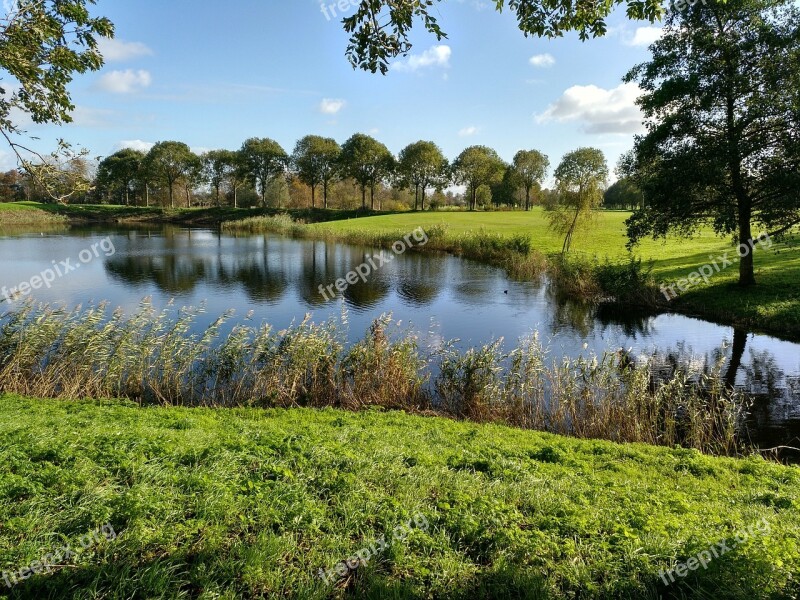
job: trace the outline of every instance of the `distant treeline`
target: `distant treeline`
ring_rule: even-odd
[[[87,192],[71,196],[70,203],[100,203],[139,206],[190,207],[194,206],[359,208],[378,210],[434,209],[443,207],[496,208],[525,208],[554,202],[554,191],[542,188],[550,165],[548,157],[537,150],[521,150],[509,165],[494,150],[485,146],[470,146],[450,162],[435,143],[423,140],[408,145],[395,157],[382,142],[363,134],[355,134],[341,145],[331,138],[309,135],[299,140],[291,154],[270,138],[250,138],[237,150],[213,150],[197,155],[183,142],[167,141],[157,143],[147,152],[125,148],[95,163],[81,156],[58,165],[64,172],[64,186],[74,186],[76,180],[86,183]],[[53,196],[35,178],[20,170],[0,174],[0,201],[31,200],[50,202]],[[641,194],[627,181],[616,183],[607,190],[605,204],[608,208],[632,208],[639,204]],[[462,185],[463,194],[453,190]]]

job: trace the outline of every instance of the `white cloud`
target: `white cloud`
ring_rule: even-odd
[[[642,113],[634,101],[642,94],[640,88],[635,83],[626,83],[609,90],[592,85],[584,86],[574,86],[566,90],[560,98],[543,112],[535,117],[537,123],[558,122],[582,122],[584,133],[593,134],[618,133],[625,134],[644,132]]]
[[[138,92],[150,86],[152,82],[152,78],[149,72],[145,70],[140,70],[136,71],[130,69],[123,71],[112,71],[102,76],[98,82],[98,86],[101,90],[117,94],[126,94]]]
[[[99,49],[106,62],[118,62],[125,61],[144,56],[149,56],[153,55],[153,51],[143,43],[137,42],[126,42],[118,39],[100,38],[98,42]]]
[[[323,114],[334,115],[340,112],[346,105],[346,101],[341,99],[332,99],[324,98],[319,105],[319,109]]]
[[[554,65],[556,61],[552,55],[548,53],[538,54],[533,56],[529,59],[529,63],[533,66],[537,68],[548,68]]]
[[[645,27],[638,27],[632,39],[625,41],[625,44],[629,46],[641,46],[645,47],[650,45],[659,39],[660,39],[663,34],[663,28],[647,26]]]
[[[478,132],[478,128],[474,126],[468,126],[459,130],[458,135],[462,137],[468,137],[474,135]]]
[[[415,72],[420,69],[431,67],[449,68],[452,51],[450,47],[446,45],[435,45],[419,55],[410,55],[405,61],[398,61],[392,64],[392,69],[400,71],[411,72]]]
[[[118,151],[124,149],[131,149],[140,151],[147,152],[156,144],[152,142],[148,142],[141,140],[137,139],[135,140],[124,140],[120,142],[115,145],[115,150]]]

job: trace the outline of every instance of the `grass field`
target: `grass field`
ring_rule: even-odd
[[[81,537],[109,523],[118,537],[89,544],[86,550],[8,588],[0,579],[0,597],[40,599],[218,598],[615,598],[796,598],[800,590],[800,469],[768,463],[759,458],[739,460],[706,457],[692,451],[569,439],[541,433],[379,411],[140,408],[119,402],[51,401],[0,395],[0,570],[17,572],[68,545],[78,550]],[[371,546],[376,552],[360,566],[324,583],[317,575]],[[395,527],[416,517],[419,524],[395,540]],[[725,545],[703,568],[690,560]],[[674,582],[659,572],[677,568]],[[683,563],[697,567],[681,578]],[[374,544],[386,535],[387,549]]]
[[[800,335],[800,239],[789,237],[780,243],[774,241],[770,250],[756,246],[755,259],[757,286],[747,290],[738,288],[738,262],[714,275],[705,283],[692,287],[670,302],[668,308],[680,312],[699,315],[745,327],[769,331],[784,337],[797,339]],[[550,232],[544,210],[537,208],[529,212],[495,212],[479,213],[437,212],[385,215],[310,225],[314,230],[341,234],[354,231],[374,233],[408,232],[419,226],[426,228],[442,225],[451,236],[468,235],[482,230],[503,235],[528,235],[533,240],[532,248],[550,256],[561,251],[562,239]],[[708,229],[690,239],[672,238],[665,241],[644,240],[633,251],[634,256],[641,259],[645,268],[652,268],[652,275],[657,283],[672,284],[727,252],[729,257],[736,258],[735,248],[730,239],[721,238]],[[602,211],[597,214],[593,224],[574,241],[572,255],[589,260],[624,262],[628,260],[624,222],[630,213],[622,211]]]

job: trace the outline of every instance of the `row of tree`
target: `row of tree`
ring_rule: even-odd
[[[376,191],[387,185],[414,192],[414,209],[424,209],[429,190],[441,191],[451,185],[465,185],[470,210],[475,209],[481,200],[486,203],[486,194],[500,196],[505,192],[524,194],[524,207],[530,209],[534,192],[540,190],[549,166],[549,157],[536,150],[522,150],[516,154],[511,164],[506,164],[493,149],[483,146],[473,146],[466,149],[451,163],[434,142],[419,141],[406,146],[396,158],[384,144],[368,135],[355,134],[340,146],[333,138],[310,135],[299,140],[290,155],[275,141],[268,138],[247,139],[238,151],[215,150],[196,155],[185,143],[174,141],[158,142],[148,153],[126,148],[102,160],[98,166],[95,187],[101,198],[108,202],[126,204],[136,203],[137,197],[149,206],[152,192],[160,190],[171,207],[175,206],[177,189],[184,190],[187,207],[191,205],[193,190],[209,189],[214,202],[220,206],[226,198],[235,206],[239,206],[239,193],[244,187],[256,192],[262,206],[280,206],[280,187],[288,182],[299,181],[310,189],[312,207],[316,207],[318,192],[322,194],[322,206],[327,209],[331,185],[348,179],[359,189],[362,207],[367,208],[367,194],[370,208],[375,209]]]

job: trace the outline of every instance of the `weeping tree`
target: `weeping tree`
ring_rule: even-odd
[[[753,256],[753,225],[772,236],[785,232],[800,222],[800,11],[795,4],[782,0],[729,0],[725,3],[701,4],[669,15],[663,37],[652,45],[653,60],[635,67],[626,75],[626,81],[636,81],[645,92],[638,102],[648,120],[646,134],[637,138],[634,149],[621,164],[623,174],[630,176],[644,195],[644,203],[627,222],[630,245],[647,236],[663,237],[672,232],[685,237],[710,224],[721,235],[733,235],[739,245],[739,285],[745,287],[755,283]]]
[[[580,148],[564,156],[554,173],[556,184],[556,201],[548,214],[551,228],[556,232],[565,236],[562,248],[562,257],[569,251],[575,232],[590,221],[593,211],[602,203],[604,189],[609,173],[606,160],[601,150],[594,148]]]

